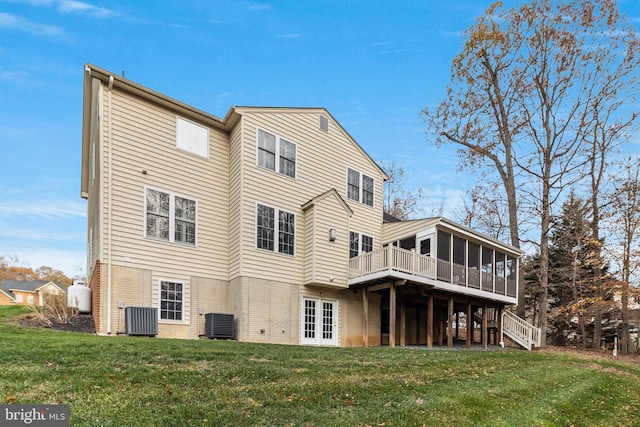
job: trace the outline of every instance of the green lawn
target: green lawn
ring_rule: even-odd
[[[19,313],[0,307],[0,403],[62,403],[70,405],[72,426],[239,426],[284,425],[307,426],[406,426],[410,425],[445,426],[613,426],[640,425],[640,364],[598,357],[547,351],[531,352],[516,350],[480,351],[451,351],[375,348],[313,348],[204,340],[196,341],[130,337],[101,337],[84,334],[22,328],[5,319]]]

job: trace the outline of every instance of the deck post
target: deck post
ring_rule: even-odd
[[[439,311],[438,326],[438,346],[443,346],[445,327],[446,312],[442,307]]]
[[[405,302],[403,298],[400,298],[400,337],[399,341],[400,341],[399,345],[403,347],[406,346],[406,309]]]
[[[453,345],[453,330],[454,312],[453,314],[454,308],[454,302],[453,295],[450,295],[448,301],[448,310],[447,333],[447,347],[452,349]]]
[[[433,295],[431,292],[428,297],[427,316],[427,348],[431,349],[433,346],[433,313],[433,308],[434,310],[433,303]]]
[[[395,348],[396,326],[396,290],[395,283],[391,281],[389,291],[390,291],[389,302],[390,306],[389,315],[389,348]]]
[[[485,303],[482,310],[482,345],[485,350],[488,346],[488,308],[486,303]]]
[[[497,334],[496,340],[497,342],[499,338],[498,346],[499,345],[504,348],[503,329],[503,323],[502,325],[503,318],[503,314],[504,306],[501,305],[498,309],[497,318],[496,320],[497,324]]]
[[[474,330],[473,325],[474,323],[472,315],[472,306],[470,302],[467,303],[466,318],[467,316],[466,323],[466,348],[470,348],[473,340],[473,336]]]
[[[368,321],[368,291],[366,287],[362,289],[362,306],[363,304],[362,314],[363,318],[362,319],[363,325],[362,323],[363,333],[363,343],[364,347],[368,347],[369,326]]]
[[[455,326],[456,324],[455,337],[456,339],[459,338],[459,312],[456,311],[455,316]]]
[[[418,261],[416,255],[416,250],[414,249],[411,250],[412,254],[412,267],[411,274],[414,275],[416,274],[417,269],[417,265]]]

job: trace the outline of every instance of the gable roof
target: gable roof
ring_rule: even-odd
[[[316,112],[325,115],[337,126],[340,131],[366,158],[380,173],[385,181],[389,179],[388,175],[362,147],[336,119],[331,115],[325,107],[287,107],[253,106],[232,106],[227,113],[223,121],[226,123],[236,123],[232,118],[236,115],[241,115],[243,111],[276,112],[283,112],[287,111],[292,112]]]
[[[353,215],[353,211],[346,202],[340,195],[335,188],[333,188],[313,198],[302,205],[303,212],[305,211],[322,200],[326,198],[331,196],[335,197],[344,209],[349,215],[349,216]]]
[[[11,297],[12,299],[16,299],[13,291],[19,291],[36,293],[39,289],[49,284],[54,285],[62,291],[66,292],[66,288],[64,286],[54,282],[45,280],[40,280],[24,281],[8,279],[3,279],[0,283],[0,291]]]

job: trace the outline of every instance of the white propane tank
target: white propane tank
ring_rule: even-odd
[[[85,283],[79,280],[74,280],[72,285],[67,288],[67,306],[70,308],[77,308],[80,313],[91,313],[91,289],[86,286]]]

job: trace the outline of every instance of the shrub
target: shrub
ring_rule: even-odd
[[[47,294],[44,297],[42,306],[29,306],[30,311],[35,314],[39,321],[43,326],[52,327],[52,320],[60,324],[68,324],[70,320],[77,317],[79,312],[77,308],[73,308],[67,307],[67,298],[66,294]]]

